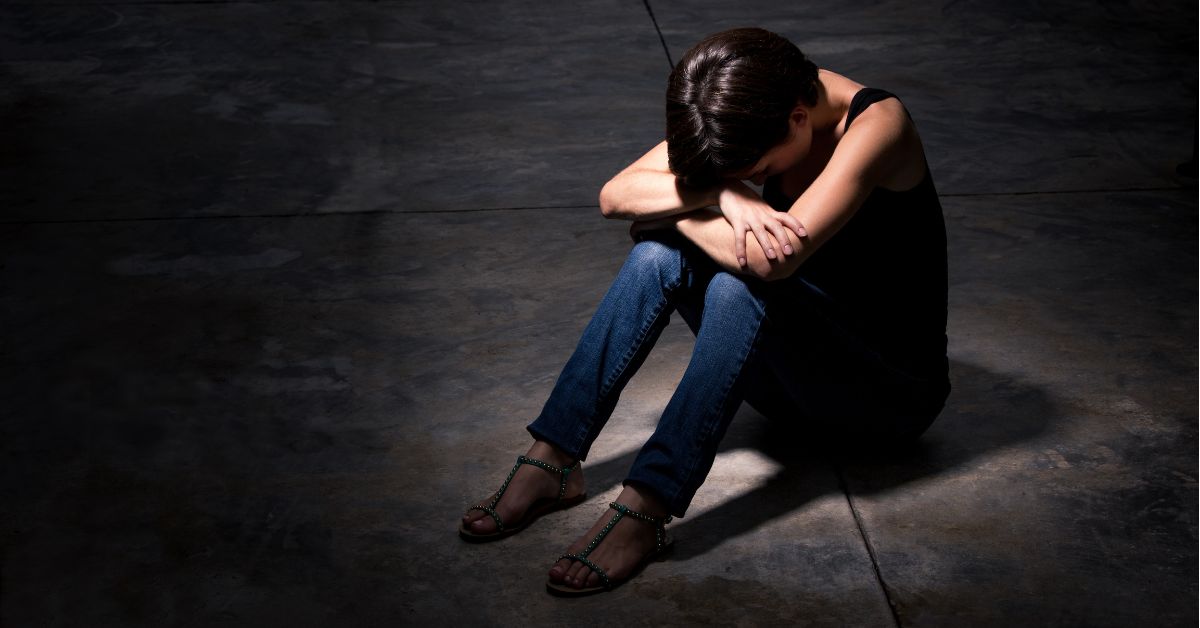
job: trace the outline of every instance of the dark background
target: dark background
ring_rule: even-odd
[[[1197,5],[1178,2],[1013,1],[747,2],[637,0],[518,2],[4,2],[0,12],[0,626],[285,626],[479,624],[946,626],[1195,626],[1197,621]],[[602,512],[686,364],[691,338],[681,323],[670,326],[586,464],[592,500],[497,545],[467,547],[454,536],[460,511],[493,490],[528,443],[524,432],[629,246],[622,224],[601,219],[595,201],[601,183],[662,137],[662,97],[670,62],[707,33],[753,23],[789,36],[821,66],[898,94],[917,121],[946,213],[951,271],[950,351],[955,388],[945,412],[914,452],[848,458],[743,408],[689,516],[673,524],[679,550],[615,593],[572,602],[549,598],[541,587],[549,563]]]

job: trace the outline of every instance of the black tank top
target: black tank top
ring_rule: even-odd
[[[946,350],[947,290],[946,234],[941,206],[927,165],[923,180],[910,190],[896,191],[876,187],[848,222],[800,266],[795,273],[830,297],[862,337],[882,354],[886,361],[949,392]],[[846,129],[870,104],[896,96],[883,90],[865,87],[853,97],[845,125]],[[783,195],[778,176],[765,181],[762,198],[778,211],[787,211],[794,200]]]

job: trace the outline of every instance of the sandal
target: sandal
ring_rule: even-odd
[[[573,554],[564,554],[557,560],[568,559],[582,563],[599,576],[601,584],[593,587],[577,588],[547,580],[546,586],[549,593],[560,596],[571,597],[583,596],[610,590],[635,576],[650,562],[662,556],[672,546],[672,542],[666,539],[665,525],[672,520],[672,516],[660,517],[652,517],[635,511],[623,504],[612,502],[608,506],[618,512],[586,547],[583,551]],[[655,525],[656,545],[655,550],[643,558],[627,578],[615,582],[610,579],[603,569],[591,561],[587,557],[625,515]]]
[[[538,518],[548,513],[572,507],[586,500],[586,492],[567,499],[563,499],[566,490],[568,477],[571,471],[579,468],[580,461],[575,461],[572,465],[560,468],[539,460],[523,456],[518,456],[516,463],[496,495],[487,506],[480,505],[469,508],[467,512],[479,510],[489,514],[496,523],[496,530],[490,533],[481,534],[469,529],[465,523],[460,522],[459,536],[468,542],[484,542],[498,540],[519,532]],[[506,525],[498,514],[495,509],[521,464],[528,464],[561,475],[559,494],[554,498],[541,498],[532,503],[521,518],[514,524]]]

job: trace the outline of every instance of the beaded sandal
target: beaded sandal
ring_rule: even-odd
[[[579,468],[580,462],[576,461],[572,465],[560,468],[539,460],[519,455],[517,461],[499,490],[489,504],[470,507],[467,512],[479,510],[489,514],[496,524],[496,529],[490,533],[481,534],[469,529],[465,522],[460,524],[459,534],[464,540],[472,542],[482,542],[498,540],[519,532],[538,518],[548,513],[574,506],[586,500],[586,492],[564,500],[569,473]],[[514,524],[505,524],[495,509],[522,463],[537,467],[547,471],[560,474],[561,478],[558,495],[554,498],[541,498],[532,503],[521,518]]]
[[[672,520],[672,516],[660,517],[653,517],[635,511],[623,504],[612,502],[608,506],[618,512],[613,517],[582,551],[574,554],[563,554],[558,560],[567,559],[583,563],[586,567],[599,576],[601,584],[593,587],[577,588],[548,580],[546,584],[549,593],[560,596],[582,596],[611,590],[636,575],[648,563],[662,555],[673,543],[666,538],[665,525]],[[626,515],[655,526],[656,540],[655,550],[644,557],[629,576],[619,581],[612,581],[604,570],[588,559],[588,555],[593,551],[620,520]]]

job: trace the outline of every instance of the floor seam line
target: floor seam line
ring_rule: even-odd
[[[1058,190],[1044,190],[1001,192],[961,192],[939,193],[939,197],[945,198],[952,197],[981,197],[1004,196],[1049,195],[1137,192],[1172,191],[1180,191],[1192,189],[1192,186],[1163,186],[1157,187],[1106,188]]]
[[[841,468],[834,462],[833,468],[855,523],[864,546],[867,551],[878,585],[887,605],[896,628],[901,628],[898,611],[879,568],[878,560],[865,528],[860,514],[855,504]]]
[[[111,2],[107,2],[102,6],[170,6],[231,4],[244,5],[262,4],[271,5],[280,5],[284,4],[283,0],[116,0]],[[22,7],[79,7],[98,6],[94,3],[73,1],[49,2],[33,2],[27,1],[7,3],[3,6]],[[291,3],[312,4],[343,4],[347,0],[290,0]],[[356,4],[392,4],[394,0],[351,0]]]
[[[0,226],[19,226],[65,224],[91,224],[141,222],[154,222],[204,220],[225,220],[279,218],[297,218],[380,215],[439,214],[458,214],[515,211],[529,211],[559,209],[594,209],[596,205],[552,205],[548,206],[529,206],[486,208],[475,208],[440,210],[366,210],[331,212],[274,214],[244,214],[193,216],[166,216],[47,220],[22,220],[0,221]]]
[[[657,33],[671,70],[674,70],[674,64],[667,44],[648,0],[643,0],[644,5]]]
[[[269,214],[245,214],[198,216],[167,216],[50,220],[0,220],[0,226],[24,226],[28,225],[142,222],[153,222],[187,220],[204,220],[323,217],[360,215],[453,214],[517,211],[531,211],[553,209],[589,209],[597,207],[593,204],[583,205],[555,205],[416,210],[360,210],[336,212]],[[1186,191],[1193,188],[1189,186],[1166,186],[1162,187],[1110,188],[1001,192],[981,192],[939,193],[939,198],[962,198],[1016,196],[1057,195],[1107,193],[1154,192]]]

